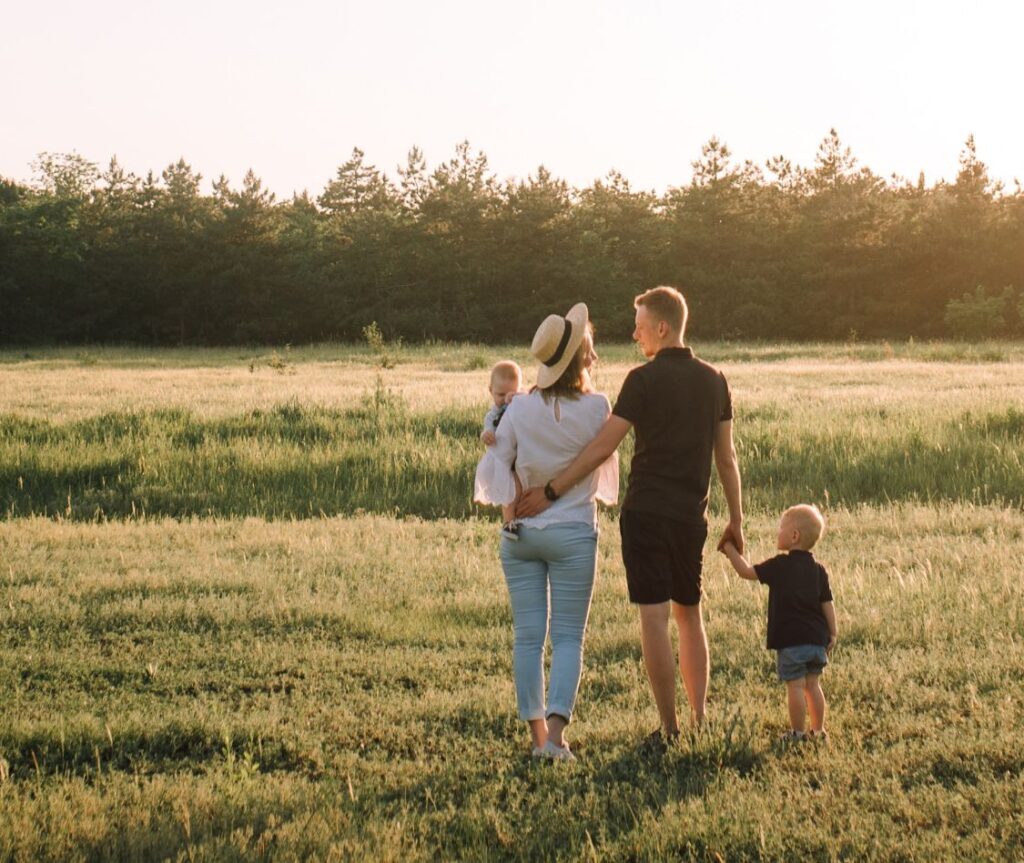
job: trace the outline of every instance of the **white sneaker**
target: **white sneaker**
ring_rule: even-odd
[[[560,747],[549,740],[541,750],[542,757],[552,760],[557,761],[575,762],[577,760],[575,756],[571,751],[567,743]]]

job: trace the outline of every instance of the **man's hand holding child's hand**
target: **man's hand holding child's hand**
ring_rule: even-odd
[[[740,522],[735,522],[730,521],[727,525],[717,546],[717,550],[724,553],[726,543],[730,543],[735,546],[737,552],[742,555],[743,553],[745,544],[742,530],[742,526]]]

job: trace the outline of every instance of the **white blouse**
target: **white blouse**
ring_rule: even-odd
[[[511,470],[513,462],[523,488],[542,486],[566,468],[602,428],[611,411],[608,399],[602,394],[583,394],[577,400],[553,397],[546,404],[540,391],[516,397],[509,406],[495,432],[496,444],[488,449],[477,467],[473,500],[480,503],[498,505],[514,502],[516,489]],[[604,463],[570,489],[538,516],[521,519],[524,525],[541,528],[553,523],[582,522],[596,526],[596,499],[607,504],[617,503],[619,482],[617,453],[613,453]]]

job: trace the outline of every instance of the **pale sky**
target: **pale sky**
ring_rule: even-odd
[[[994,179],[1024,181],[1024,113],[1021,106],[1023,4],[1009,0],[922,0],[670,2],[426,0],[354,2],[234,0],[51,0],[42,4],[5,3],[0,22],[0,176],[28,181],[36,153],[75,151],[103,167],[114,153],[125,167],[140,174],[183,157],[204,175],[204,190],[222,172],[236,185],[250,166],[280,198],[305,188],[316,196],[356,146],[392,178],[412,144],[421,146],[431,167],[449,158],[463,138],[485,153],[499,178],[526,177],[541,164],[579,188],[617,168],[638,188],[658,190],[688,182],[702,143],[716,134],[742,162],[781,154],[809,166],[821,140],[834,126],[859,161],[881,175],[953,179],[964,140],[972,132]]]

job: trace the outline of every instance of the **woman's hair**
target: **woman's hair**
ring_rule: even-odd
[[[592,325],[588,320],[585,334],[579,346],[560,377],[548,387],[539,389],[545,401],[554,396],[560,396],[569,400],[577,399],[582,394],[590,391],[591,387],[590,377],[585,364],[587,356],[593,346],[594,330]]]

